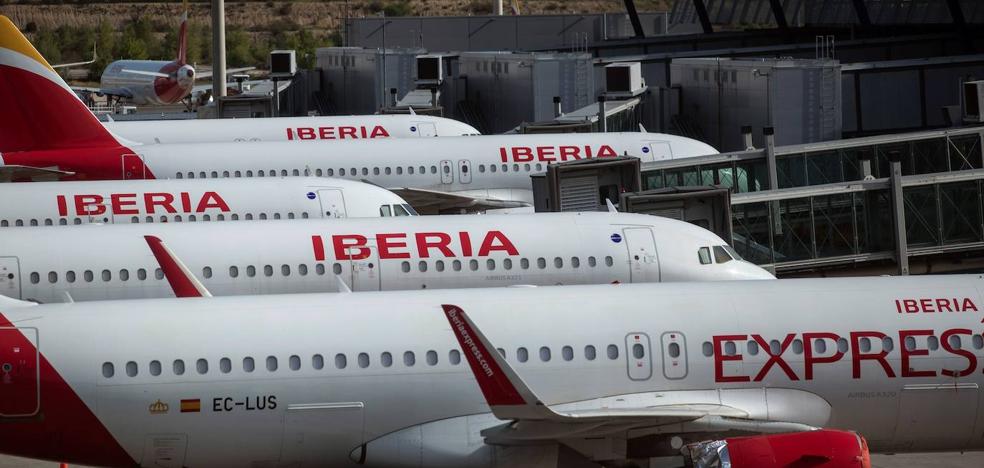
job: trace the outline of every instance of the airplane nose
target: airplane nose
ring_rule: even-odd
[[[773,274],[763,268],[749,262],[741,260],[740,263],[740,270],[744,279],[755,280],[767,280],[765,279],[773,280],[777,278]]]

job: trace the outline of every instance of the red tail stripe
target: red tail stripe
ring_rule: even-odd
[[[191,279],[186,276],[172,256],[168,254],[162,243],[161,239],[154,236],[146,235],[145,240],[162,269],[165,276],[177,297],[202,297],[201,293],[195,286]]]
[[[489,406],[514,405],[524,405],[525,401],[495,360],[492,353],[499,353],[494,349],[488,349],[468,321],[463,311],[458,307],[451,305],[442,305],[446,317],[482,392]]]

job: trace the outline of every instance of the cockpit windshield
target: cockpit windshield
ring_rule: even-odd
[[[397,204],[393,205],[381,205],[379,211],[381,217],[406,216],[418,216],[419,214],[408,204]]]

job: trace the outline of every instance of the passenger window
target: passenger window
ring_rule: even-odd
[[[617,346],[618,345],[610,344],[607,348],[607,355],[609,359],[613,360],[618,359],[619,355],[619,350]]]
[[[593,361],[596,357],[596,350],[594,346],[592,345],[586,345],[584,351],[585,359],[589,361]]]
[[[347,366],[347,359],[345,355],[343,354],[336,354],[335,359],[335,367],[338,369],[345,369]]]
[[[455,271],[459,271],[462,269],[462,265],[460,261],[458,260],[453,260],[452,263],[452,269]]]
[[[426,361],[429,366],[434,366],[436,365],[438,361],[438,357],[436,351],[432,350],[428,350],[426,354]]]
[[[274,213],[273,217],[276,221],[277,220],[281,219],[281,214],[279,213]]]
[[[86,282],[92,282],[94,278],[93,272],[91,270],[87,270],[83,272],[83,277]]]
[[[266,368],[269,372],[273,372],[277,370],[278,368],[278,362],[276,357],[274,356],[268,356],[266,359]]]
[[[588,266],[591,267],[595,267],[597,262],[596,261],[595,257],[591,256],[589,256],[588,259]]]
[[[246,269],[246,273],[248,277],[255,277],[256,273],[256,271],[255,266],[249,265]]]
[[[105,362],[102,366],[102,373],[105,378],[111,378],[115,375],[114,365],[109,362]]]
[[[203,277],[209,280],[212,276],[212,268],[207,266],[203,268]]]
[[[384,173],[385,171],[385,175],[390,175],[391,173],[391,169],[390,167],[386,167]]]
[[[983,348],[984,348],[984,336],[983,336],[979,334],[975,334],[972,338],[972,342],[973,348],[979,350]]]
[[[241,177],[242,177],[242,175],[241,171],[237,170],[235,171],[234,172],[234,177],[238,178]]]
[[[822,339],[818,339],[813,341],[814,351],[818,354],[822,354],[826,352],[827,347],[826,340]]]
[[[185,370],[185,366],[183,360],[173,360],[172,370],[174,374],[179,376],[184,374]]]
[[[545,362],[549,362],[551,359],[551,352],[549,347],[544,346],[539,349],[539,356],[541,361]]]
[[[737,348],[735,343],[731,341],[728,341],[724,343],[724,351],[725,355],[732,356],[736,355],[737,353]]]
[[[251,357],[245,357],[243,360],[243,368],[244,372],[250,373],[254,371],[255,369],[255,363],[253,358]]]
[[[540,257],[538,258],[537,259],[537,267],[540,269],[545,269],[546,267],[546,262],[545,258]]]
[[[882,350],[891,352],[894,348],[894,343],[892,339],[888,337],[882,338]],[[801,341],[797,339],[792,343],[794,353],[798,354],[802,352],[802,346]],[[950,338],[957,338],[958,348],[959,346],[959,338],[955,336]],[[799,349],[797,352],[797,344],[799,344]]]
[[[707,357],[709,357],[713,355],[713,347],[712,343],[708,342],[704,342],[702,345],[702,354]]]
[[[420,261],[418,264],[418,268],[420,272],[425,272],[428,270],[428,266],[426,262],[427,261]]]
[[[380,358],[381,364],[382,366],[387,368],[392,366],[392,357],[391,353],[387,352],[383,352],[381,355],[381,360]]]
[[[422,175],[426,173],[426,169],[425,166],[420,166],[419,169],[419,173]]]
[[[507,270],[511,270],[512,268],[512,260],[508,258],[507,258],[503,260],[503,268]]]
[[[267,218],[267,217],[266,213],[260,213],[259,215],[259,219],[262,220],[266,220]]]
[[[449,351],[449,362],[453,365],[459,365],[461,361],[461,356],[459,351],[455,349]]]
[[[938,338],[935,336],[930,336],[928,337],[927,338],[927,346],[929,350],[934,351],[938,349],[939,345]]]
[[[57,273],[52,271],[48,273],[48,281],[53,284],[57,282],[58,278],[58,274]]]
[[[162,366],[160,362],[156,360],[154,360],[149,363],[149,371],[152,376],[159,376],[162,372]]]
[[[136,363],[132,361],[130,361],[126,363],[126,372],[127,376],[132,377],[133,377],[137,376],[138,372],[138,368]]]
[[[671,358],[678,358],[680,355],[680,347],[678,343],[670,343],[668,347],[668,353]]]
[[[474,259],[473,259],[469,261],[469,269],[472,271],[477,271],[478,267],[478,261]]]
[[[119,273],[120,280],[123,281],[128,281],[129,279],[129,271],[126,269],[121,269]]]
[[[318,275],[324,275],[326,272],[325,266],[322,264],[317,264],[315,268],[317,276]]]
[[[494,271],[495,269],[495,261],[492,259],[488,259],[487,262],[487,269],[490,271]]]
[[[747,342],[746,349],[747,353],[751,356],[756,356],[759,352],[759,346],[757,342],[753,340],[751,340]]]
[[[404,364],[405,366],[409,367],[413,367],[415,364],[415,356],[413,352],[411,351],[406,351],[403,356]]]
[[[415,172],[415,170],[413,166],[409,166],[411,167],[408,167],[407,171],[409,175],[413,175]]]
[[[699,260],[701,264],[708,264],[712,263],[711,259],[710,250],[708,247],[701,247],[698,251]]]
[[[102,280],[106,282],[111,281],[112,277],[111,272],[108,270],[103,270],[102,273]]]
[[[606,256],[605,258],[605,262],[606,266],[611,267],[613,266],[614,262],[613,263],[613,258],[610,256]]]
[[[871,351],[871,344],[870,339],[866,337],[863,337],[859,339],[859,346],[861,351],[866,353]]]
[[[365,368],[369,366],[369,358],[368,354],[364,353],[359,353],[358,358],[358,364],[360,368]]]
[[[229,269],[229,276],[232,278],[237,278],[239,274],[239,272],[238,267],[234,266],[230,266]]]
[[[282,265],[281,270],[282,276],[286,277],[290,276],[291,270],[289,265]]]
[[[161,280],[164,279],[164,274],[162,269],[160,268],[156,268],[155,271],[155,277],[157,280]]]
[[[577,257],[572,257],[571,260],[571,266],[574,268],[579,268],[580,264],[580,259]]]
[[[264,275],[270,278],[273,274],[273,267],[270,265],[265,265],[264,268]]]
[[[342,273],[342,268],[341,264],[337,263],[334,263],[333,266],[333,273],[337,275]]]
[[[378,176],[379,174],[380,176],[380,169],[378,167],[374,167],[373,170],[373,174]]]
[[[218,175],[217,171],[212,171],[211,173],[211,177],[213,178],[217,178],[218,176]]]
[[[732,260],[730,254],[721,246],[715,246],[713,247],[715,262],[719,264],[728,262]]]
[[[198,373],[198,374],[203,375],[207,373],[208,371],[208,364],[207,360],[203,359],[198,359],[196,362],[196,369]]]
[[[517,349],[517,361],[523,363],[524,363],[528,361],[528,351],[525,347],[521,347]]]
[[[526,258],[521,258],[520,260],[520,264],[521,268],[525,270],[529,269],[530,265],[529,260]]]
[[[324,360],[323,356],[319,354],[316,354],[312,356],[312,368],[316,370],[320,370],[323,369],[324,365]]]
[[[301,276],[306,276],[308,273],[308,266],[305,264],[299,264],[298,267],[298,271]]]
[[[478,167],[480,173],[484,173],[485,172],[485,168],[484,164],[480,164]]]
[[[526,172],[530,172],[531,168],[531,165],[529,163],[525,163],[527,164],[524,164],[524,169]]]
[[[403,173],[403,168],[399,166],[397,167],[396,168],[396,174],[398,175],[402,175]]]
[[[437,260],[435,263],[435,267],[438,272],[443,272],[445,269],[445,264],[443,260]]]
[[[535,167],[536,167],[536,171],[542,171],[543,166],[542,165],[541,163],[537,163]]]
[[[562,356],[565,361],[571,361],[573,358],[573,350],[571,346],[563,346],[562,349]]]
[[[493,173],[497,172],[497,166],[493,164],[489,166],[490,173],[491,172]]]
[[[554,262],[554,266],[559,269],[562,268],[563,268],[563,262],[562,258],[558,257],[555,257]]]
[[[300,369],[301,364],[300,357],[296,355],[293,355],[289,357],[289,366],[291,370],[296,371]]]
[[[30,275],[30,280],[32,284],[36,284],[40,283],[40,276],[38,272],[32,272]]]
[[[333,176],[334,174],[334,170],[331,168],[327,169],[326,168],[326,172],[327,176]]]
[[[324,176],[323,175],[323,171],[321,168],[317,168],[315,171],[315,175],[318,177]]]
[[[70,271],[66,272],[66,280],[70,283],[74,283],[76,280],[76,275],[74,271]]]
[[[231,216],[231,220],[239,220],[239,215],[237,213],[233,213]]]
[[[644,349],[642,345],[638,343],[635,343],[632,347],[632,354],[634,359],[642,359],[645,355]]]
[[[848,350],[848,343],[846,339],[844,338],[839,338],[837,341],[837,347],[838,351],[842,353],[846,353]]]
[[[224,374],[227,374],[231,372],[231,361],[228,357],[224,357],[220,359],[220,372]]]

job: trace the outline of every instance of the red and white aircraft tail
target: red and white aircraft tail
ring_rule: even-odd
[[[186,9],[182,17],[182,21],[179,28],[178,41],[178,45],[176,57],[176,62],[181,65],[187,64],[187,33],[188,13]]]

